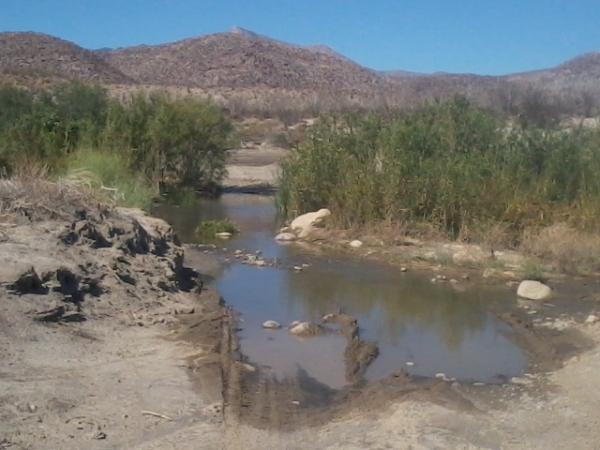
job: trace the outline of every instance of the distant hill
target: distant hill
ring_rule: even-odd
[[[250,103],[265,110],[272,108],[330,108],[338,106],[403,106],[415,104],[427,99],[446,97],[455,94],[463,94],[487,106],[508,109],[534,89],[570,105],[569,111],[579,112],[584,103],[586,113],[600,106],[600,52],[583,55],[553,68],[503,76],[484,76],[469,74],[422,74],[399,70],[382,72],[363,67],[328,47],[320,45],[306,47],[278,41],[242,28],[235,28],[228,32],[197,37],[160,45],[143,45],[129,48],[88,50],[58,38],[38,33],[0,33],[0,79],[41,78],[90,81],[124,89],[157,88],[192,94],[212,95],[224,102]]]
[[[101,83],[130,83],[134,81],[124,75],[117,69],[108,64],[97,54],[62,39],[39,33],[0,33],[0,73],[16,76],[34,76],[55,78],[69,80],[91,81]]]

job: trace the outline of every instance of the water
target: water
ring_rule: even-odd
[[[228,193],[218,200],[196,199],[180,205],[164,204],[157,206],[153,213],[170,221],[184,242],[194,241],[193,231],[200,221],[227,217],[238,225],[241,232],[232,239],[217,244],[230,250],[241,249],[248,252],[261,251],[264,258],[279,258],[280,265],[262,268],[230,262],[214,282],[225,301],[241,314],[240,346],[248,359],[279,378],[308,376],[332,388],[341,388],[346,384],[343,355],[346,342],[340,334],[301,339],[289,335],[285,326],[295,320],[318,320],[325,314],[341,309],[358,320],[362,338],[378,342],[380,354],[364,375],[368,381],[381,379],[402,368],[413,374],[430,377],[438,373],[464,381],[496,383],[523,373],[528,363],[524,354],[510,339],[510,328],[489,312],[490,305],[496,302],[506,303],[514,300],[512,294],[505,290],[474,286],[460,291],[448,283],[431,283],[430,276],[408,272],[404,273],[389,266],[369,263],[335,253],[317,254],[296,244],[279,244],[272,238],[279,226],[272,197]],[[268,319],[275,320],[284,325],[284,329],[272,331],[262,329],[261,324]],[[301,273],[290,270],[293,265],[309,264]]]

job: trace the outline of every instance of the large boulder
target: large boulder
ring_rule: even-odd
[[[525,280],[520,283],[517,292],[518,296],[526,299],[535,300],[543,300],[549,298],[552,294],[551,288],[544,284],[538,281],[530,280]]]
[[[315,227],[319,225],[323,222],[325,218],[329,217],[332,213],[327,209],[321,209],[315,212],[310,212],[297,217],[291,222],[290,227],[295,234],[300,238],[305,238],[309,236]]]

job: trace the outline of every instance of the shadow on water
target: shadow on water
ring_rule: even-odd
[[[242,194],[227,194],[216,200],[197,199],[176,205],[165,203],[157,206],[153,213],[170,221],[184,242],[193,242],[195,228],[202,220],[228,218],[238,225],[241,233],[232,240],[218,243],[229,250],[260,251],[267,258],[278,258],[280,264],[276,267],[259,268],[234,262],[227,265],[213,283],[227,302],[241,314],[241,330],[239,334],[241,349],[248,359],[276,377],[309,380],[338,389],[346,384],[343,355],[346,342],[341,335],[328,335],[302,339],[291,336],[285,326],[295,320],[319,320],[323,315],[340,309],[358,320],[362,338],[377,342],[379,354],[365,374],[368,381],[381,379],[402,368],[413,374],[431,377],[439,373],[465,381],[499,382],[522,373],[528,365],[525,356],[507,337],[511,329],[488,312],[491,303],[512,301],[512,295],[507,290],[433,283],[421,274],[403,273],[389,266],[362,262],[354,258],[336,254],[316,255],[296,245],[279,245],[273,238],[278,222],[272,197]],[[276,320],[284,325],[282,330],[268,331],[261,328],[261,323],[268,319]],[[287,268],[308,263],[308,269],[298,273]]]

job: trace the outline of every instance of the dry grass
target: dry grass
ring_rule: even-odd
[[[38,221],[52,219],[58,219],[69,220],[76,216],[78,211],[99,207],[99,204],[90,193],[74,182],[66,181],[52,182],[30,172],[28,175],[22,173],[11,178],[0,179],[0,216],[16,218],[25,218],[31,221]]]
[[[581,232],[564,223],[560,223],[545,228],[538,232],[531,230],[525,232],[521,246],[521,250],[525,253],[533,255],[553,265],[554,269],[569,273],[588,273],[600,271],[600,236],[595,234]]]

